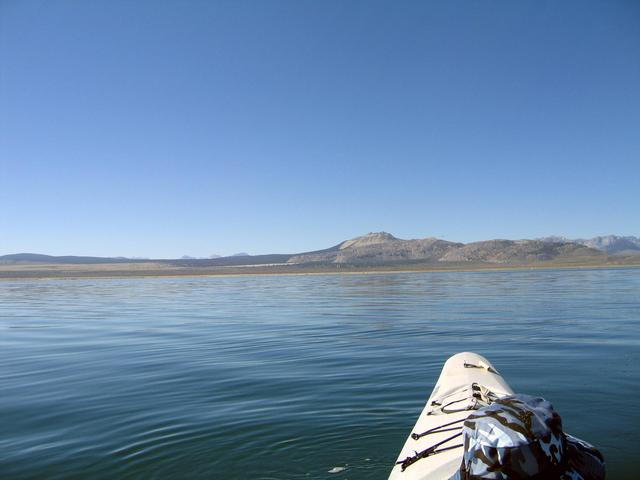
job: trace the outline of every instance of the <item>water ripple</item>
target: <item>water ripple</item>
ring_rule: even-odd
[[[611,270],[455,273],[277,277],[191,278],[14,281],[0,283],[0,422],[2,426],[0,468],[3,478],[171,478],[282,479],[315,478],[384,479],[436,379],[444,359],[456,351],[473,350],[490,357],[516,390],[547,396],[557,406],[569,431],[599,445],[606,455],[610,478],[631,478],[640,416],[633,402],[640,376],[640,270]],[[625,415],[601,416],[602,404]]]

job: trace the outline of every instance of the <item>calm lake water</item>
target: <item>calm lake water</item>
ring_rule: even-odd
[[[640,430],[640,269],[353,275],[14,281],[0,281],[0,478],[10,478],[384,479],[432,389],[444,361],[455,352],[468,350],[483,354],[499,369],[515,391],[539,395],[551,400],[563,418],[565,430],[600,447],[608,464],[608,478],[636,478]],[[333,467],[347,467],[342,473],[328,474]]]

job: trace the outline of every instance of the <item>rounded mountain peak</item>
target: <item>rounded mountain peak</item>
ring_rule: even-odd
[[[389,233],[385,232],[370,232],[368,234],[344,241],[339,247],[340,251],[341,250],[352,247],[360,247],[379,244],[397,241],[400,240]]]

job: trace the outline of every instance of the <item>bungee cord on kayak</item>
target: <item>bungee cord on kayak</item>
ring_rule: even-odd
[[[415,441],[421,438],[430,434],[456,430],[462,428],[462,426],[449,428],[444,428],[456,424],[461,423],[465,421],[465,419],[459,419],[433,428],[422,433],[412,433],[411,436]]]
[[[452,449],[459,448],[463,446],[463,444],[459,444],[441,448],[443,449],[436,449],[440,446],[462,435],[462,431],[444,440],[439,442],[432,446],[420,452],[415,452],[415,455],[408,457],[401,461],[395,463],[401,465],[402,472],[403,471],[410,466],[419,460],[427,457],[433,455],[447,451]]]
[[[465,387],[450,393],[440,399],[431,401],[431,405],[438,408],[427,413],[427,415],[442,414],[448,414],[476,409],[480,406],[485,406],[490,404],[498,398],[496,394],[485,387],[483,387],[476,383],[472,383],[470,387]],[[471,390],[471,395],[454,400],[444,404],[444,399],[467,392]],[[469,404],[463,408],[453,409],[447,408],[452,405],[467,401]]]
[[[439,407],[439,411],[434,411],[427,413],[430,415],[439,414],[448,414],[471,410],[476,410],[482,405],[488,405],[498,398],[496,394],[487,389],[483,389],[476,383],[472,383],[470,387],[466,387],[445,396],[439,401],[434,399],[431,403],[432,406]],[[432,428],[421,433],[412,433],[411,438],[417,440],[426,436],[451,431],[460,430],[458,433],[423,450],[396,463],[401,465],[402,471],[419,460],[435,454],[464,446],[462,444],[450,446],[438,449],[442,445],[462,435],[463,423],[467,418],[462,418]],[[471,390],[471,399],[472,403],[463,408],[457,409],[448,409],[448,406],[465,401],[470,401],[467,397],[455,400],[443,405],[443,399],[449,398],[454,395]],[[482,366],[465,363],[464,368],[483,368]],[[452,425],[458,425],[453,428]]]

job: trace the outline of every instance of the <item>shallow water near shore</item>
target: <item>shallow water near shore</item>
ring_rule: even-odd
[[[640,380],[640,269],[556,270],[343,275],[0,281],[0,477],[9,478],[385,479],[428,396],[447,357],[459,351],[474,351],[488,357],[517,392],[541,395],[551,401],[562,416],[565,430],[596,445],[606,455],[608,479],[637,479],[636,458],[640,435],[640,414],[637,397]]]

